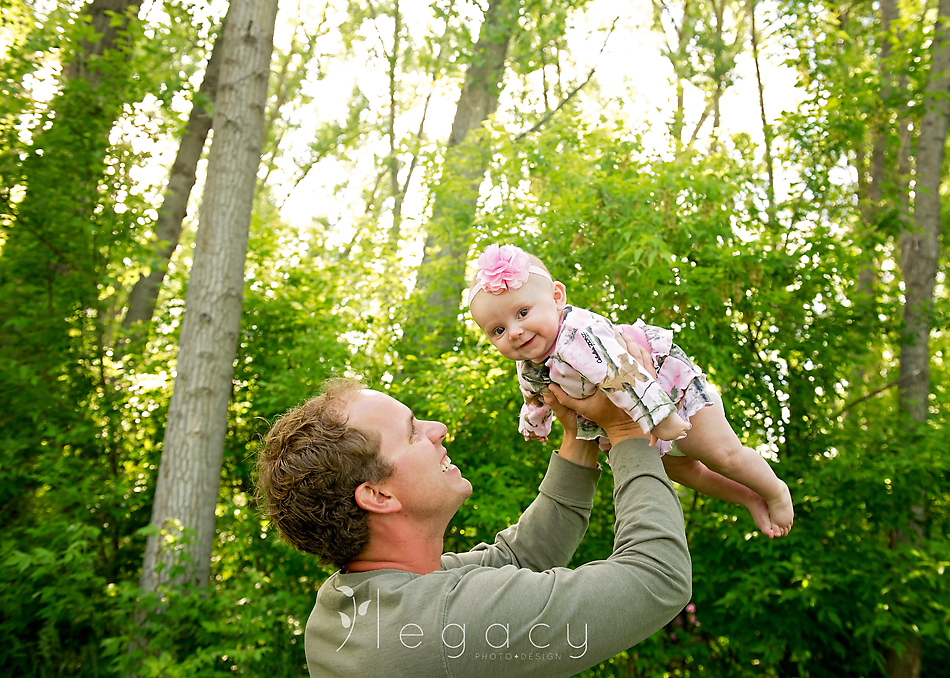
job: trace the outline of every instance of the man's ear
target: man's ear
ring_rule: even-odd
[[[371,513],[384,514],[393,513],[401,510],[401,504],[395,496],[388,494],[381,489],[368,482],[364,482],[356,488],[354,494],[357,505],[361,508]]]
[[[563,310],[567,303],[566,287],[561,281],[553,281],[554,291],[554,298],[558,311]]]

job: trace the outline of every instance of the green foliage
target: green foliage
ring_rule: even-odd
[[[115,322],[150,228],[153,195],[131,178],[149,159],[115,123],[140,121],[150,134],[174,133],[182,122],[172,103],[192,88],[213,24],[193,19],[198,3],[167,3],[162,17],[129,23],[126,46],[101,62],[112,83],[107,98],[86,83],[63,83],[51,102],[34,101],[28,77],[90,35],[66,8],[38,18],[32,5],[15,2],[4,6],[0,106],[0,510],[5,532],[0,547],[0,666],[20,676],[139,676],[300,675],[306,672],[302,633],[317,590],[330,571],[281,543],[254,503],[254,453],[274,418],[314,393],[326,377],[353,373],[449,428],[448,453],[476,489],[445,535],[446,550],[467,550],[513,522],[535,494],[554,444],[525,443],[516,432],[520,400],[514,370],[463,316],[450,350],[425,361],[397,355],[396,345],[407,328],[406,278],[415,271],[392,245],[387,214],[396,195],[366,186],[367,209],[347,243],[327,224],[295,232],[280,222],[274,191],[265,185],[255,206],[241,334],[220,491],[211,583],[206,590],[167,589],[144,599],[137,585],[172,380],[190,251],[179,252],[161,298],[160,319],[140,344],[128,344]],[[695,570],[693,603],[651,639],[589,671],[586,676],[883,676],[885,650],[917,637],[923,643],[923,675],[941,675],[949,661],[950,471],[947,459],[947,289],[941,272],[933,317],[930,419],[910,430],[896,403],[902,288],[895,264],[900,175],[890,173],[879,205],[868,211],[869,148],[880,134],[890,155],[899,149],[893,111],[916,123],[927,66],[928,3],[903,3],[900,19],[885,36],[869,3],[841,9],[789,2],[782,6],[781,28],[796,47],[806,102],[785,120],[779,157],[790,187],[771,220],[765,213],[766,195],[756,145],[746,136],[723,139],[713,153],[646,148],[638,131],[590,114],[574,101],[532,134],[517,138],[498,121],[478,132],[491,142],[491,194],[460,227],[477,242],[515,242],[539,254],[568,289],[569,300],[627,323],[639,318],[669,327],[722,393],[730,420],[744,442],[764,453],[792,489],[797,521],[789,538],[763,539],[744,510],[680,488]],[[466,5],[439,1],[434,8],[443,33],[411,37],[405,26],[397,61],[404,112],[418,85],[408,75],[458,80],[473,43]],[[510,57],[525,80],[562,57],[567,6],[542,3],[525,7]],[[301,172],[327,157],[389,140],[375,112],[386,108],[358,89],[346,117],[316,131]],[[714,44],[715,33],[691,14],[677,75],[710,88],[729,84],[735,45]],[[608,556],[613,544],[609,469],[598,490],[592,522],[573,564]],[[273,91],[273,105],[333,66],[326,54],[305,63],[304,33],[288,51],[287,89]],[[340,39],[347,48],[376,37],[395,7],[363,5],[350,14]],[[414,153],[438,182],[444,160],[422,136],[399,131],[394,142],[402,179]],[[866,296],[857,283],[869,256],[880,265],[876,287]],[[373,157],[373,171],[391,172],[389,148]],[[275,137],[301,124],[275,115]],[[895,45],[881,70],[877,57],[886,38]],[[538,110],[517,110],[510,119],[533,120]],[[457,177],[438,188],[449,195],[462,185]],[[422,235],[407,229],[402,244]]]
[[[873,675],[881,670],[883,648],[908,632],[945,647],[940,624],[947,614],[942,576],[945,561],[947,476],[945,464],[932,455],[946,424],[938,415],[910,449],[892,398],[865,400],[861,393],[876,394],[887,378],[869,336],[896,338],[897,323],[871,323],[850,303],[860,262],[859,249],[819,221],[775,229],[755,212],[756,187],[739,139],[732,154],[701,158],[684,153],[669,161],[652,157],[634,140],[606,141],[602,132],[572,120],[512,152],[496,183],[513,187],[504,205],[486,219],[485,241],[514,241],[539,254],[568,287],[568,301],[589,306],[622,322],[638,317],[677,329],[676,340],[692,354],[723,393],[729,418],[748,444],[778,457],[777,473],[791,484],[797,507],[796,526],[789,538],[770,543],[757,536],[747,515],[735,516],[735,508],[701,497],[684,497],[695,568],[694,602],[704,629],[685,638],[674,622],[664,633],[600,669],[608,675],[619,667],[636,675],[652,675],[651,668],[662,664],[679,676],[700,670],[717,675],[759,675],[763,666],[797,670],[803,675],[842,675],[841,664],[848,663],[851,676]],[[897,309],[884,297],[874,305],[880,316],[898,317]],[[927,535],[911,546],[894,535],[919,533],[921,523]],[[926,519],[908,511],[922,501]],[[904,495],[895,497],[896,478],[903,478]],[[867,387],[853,379],[858,369],[870,383]],[[598,243],[611,243],[609,257]]]

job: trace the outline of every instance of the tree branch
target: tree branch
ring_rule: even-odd
[[[876,389],[852,402],[847,404],[830,418],[836,419],[850,409],[855,406],[880,394],[889,389],[899,385],[903,382],[919,375],[921,370],[906,374]]]
[[[515,142],[521,141],[524,137],[537,131],[545,124],[560,110],[580,92],[591,80],[596,70],[596,64],[590,71],[586,79],[567,94],[555,108],[547,113],[544,117],[528,130],[520,134],[515,138]],[[602,55],[619,19],[619,15],[612,23],[598,56]]]

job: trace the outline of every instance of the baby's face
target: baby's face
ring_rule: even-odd
[[[566,292],[562,283],[552,281],[533,273],[519,289],[495,295],[483,290],[473,298],[470,309],[473,318],[495,347],[504,357],[514,360],[544,361],[553,350],[559,329],[560,315],[566,304]]]

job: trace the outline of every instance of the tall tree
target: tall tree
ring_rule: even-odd
[[[742,32],[745,18],[741,6],[731,0],[703,0],[696,2],[685,0],[679,5],[662,0],[653,0],[654,27],[667,35],[667,47],[662,51],[673,67],[677,103],[669,130],[678,150],[692,148],[706,122],[712,116],[711,134],[716,135],[721,123],[721,98],[734,81],[736,60],[743,47]],[[688,139],[686,139],[686,111],[685,86],[688,82],[698,88],[704,93],[704,108]]]
[[[49,347],[65,345],[69,333],[62,324],[79,310],[94,307],[101,268],[100,248],[109,242],[108,228],[96,214],[99,184],[104,172],[110,133],[129,94],[132,76],[128,58],[136,32],[128,28],[142,0],[93,0],[84,8],[67,57],[61,89],[50,105],[49,124],[40,127],[18,178],[25,192],[16,210],[16,227],[8,233],[0,263],[0,286],[11,292],[2,296],[11,305],[10,316],[23,318],[27,322],[3,327],[0,343],[30,361],[44,356],[46,364],[60,354]]]
[[[418,152],[413,152],[406,167],[401,167],[400,139],[397,135],[396,121],[399,108],[398,68],[403,39],[403,24],[399,1],[395,0],[392,8],[393,18],[393,35],[391,52],[387,55],[389,63],[389,113],[386,123],[386,134],[389,144],[389,152],[386,164],[389,177],[389,190],[393,201],[392,218],[387,245],[390,253],[396,253],[401,235],[403,205],[419,158]],[[417,142],[422,139],[432,94],[431,91],[426,99],[414,141]],[[437,73],[441,65],[441,49],[433,57],[433,63],[431,67],[433,82],[437,77]]]
[[[62,407],[62,403],[88,402],[102,384],[102,343],[98,340],[105,324],[99,289],[107,287],[108,267],[113,253],[131,240],[131,230],[115,218],[107,169],[111,147],[110,134],[126,103],[135,101],[148,77],[134,73],[133,56],[139,34],[136,15],[141,0],[95,0],[85,5],[73,25],[61,32],[63,63],[58,92],[46,106],[33,106],[34,125],[28,139],[0,165],[6,195],[21,198],[8,206],[11,217],[0,222],[4,238],[0,255],[0,375],[0,419],[6,438],[3,451],[14,456],[9,467],[17,468],[37,457],[43,445],[75,450],[90,411]],[[0,492],[0,504],[10,497],[8,507],[15,514],[25,502],[11,499],[29,491],[30,483],[10,482]]]
[[[467,257],[473,238],[472,225],[480,189],[490,156],[482,138],[474,134],[496,110],[505,70],[505,63],[509,42],[516,28],[520,4],[519,0],[490,0],[466,75],[445,153],[441,176],[425,241],[424,254],[404,331],[403,354],[436,356],[450,348],[457,335],[457,316]]]
[[[775,182],[774,172],[773,145],[774,133],[766,115],[764,83],[763,85],[760,51],[760,35],[756,25],[756,0],[749,0],[748,8],[750,23],[750,40],[755,71],[759,102],[759,110],[762,123],[764,160],[767,174],[766,195],[768,206],[767,211],[769,223],[773,223],[776,217]]]
[[[927,420],[929,395],[930,335],[933,327],[932,308],[940,257],[941,217],[941,201],[940,190],[944,176],[943,171],[950,105],[950,0],[940,0],[931,45],[930,77],[923,99],[924,113],[921,121],[916,153],[913,224],[900,233],[901,268],[905,284],[904,329],[901,345],[901,404],[912,421],[921,423]]]
[[[899,391],[901,408],[912,425],[922,425],[928,420],[930,393],[930,336],[934,326],[932,312],[940,260],[941,216],[941,189],[948,127],[950,118],[950,0],[939,0],[931,46],[930,77],[923,98],[924,111],[917,143],[913,224],[900,231],[900,265],[904,282],[903,328],[900,345],[900,380]],[[901,640],[902,649],[890,648],[887,654],[887,662],[892,678],[919,678],[921,671],[921,639],[915,635]],[[922,502],[912,508],[913,520],[911,532],[900,536],[917,543],[919,534],[924,530],[928,519]]]
[[[213,124],[215,134],[209,157],[208,177],[202,203],[193,264],[186,297],[174,389],[168,415],[151,522],[158,531],[148,538],[141,578],[141,588],[152,592],[168,581],[201,586],[208,582],[228,407],[243,299],[244,271],[253,197],[262,151],[267,90],[278,0],[232,0],[228,21],[224,27],[221,72]],[[176,573],[174,567],[180,555],[188,556],[179,562],[185,569]]]
[[[194,98],[189,118],[179,144],[179,149],[170,171],[161,207],[154,227],[153,246],[153,257],[148,271],[142,273],[129,294],[123,325],[129,327],[136,323],[148,323],[152,318],[160,289],[165,278],[170,260],[178,246],[191,192],[197,180],[197,167],[212,125],[213,107],[217,91],[221,59],[223,29],[216,39],[207,64],[203,80]]]
[[[837,182],[830,181],[835,164],[852,163],[858,180],[854,190],[860,212],[842,215],[842,223],[854,223],[852,245],[860,254],[860,264],[849,292],[853,302],[853,331],[893,340],[857,345],[852,377],[848,379],[849,401],[842,409],[896,392],[891,409],[877,409],[878,422],[854,422],[858,435],[879,426],[898,441],[880,446],[872,433],[861,452],[865,466],[877,465],[887,479],[895,475],[905,479],[901,503],[892,507],[868,539],[879,544],[887,581],[894,582],[892,597],[882,605],[873,635],[893,677],[912,678],[920,674],[929,637],[931,607],[920,603],[920,582],[911,584],[923,561],[943,547],[933,540],[940,501],[919,485],[931,463],[934,431],[928,425],[938,391],[930,379],[936,284],[940,265],[940,190],[947,137],[948,95],[947,2],[902,3],[886,0],[870,6],[845,4],[824,15],[802,5],[801,15],[813,28],[799,32],[799,45],[807,60],[802,79],[812,93],[821,95],[806,106],[820,124],[814,125],[804,116],[794,118],[802,127],[789,133],[792,138],[811,137],[807,148],[812,157],[803,163],[811,194],[826,205],[834,200]],[[894,450],[918,471],[894,465],[887,453]],[[896,260],[902,276],[888,275],[887,265]]]

